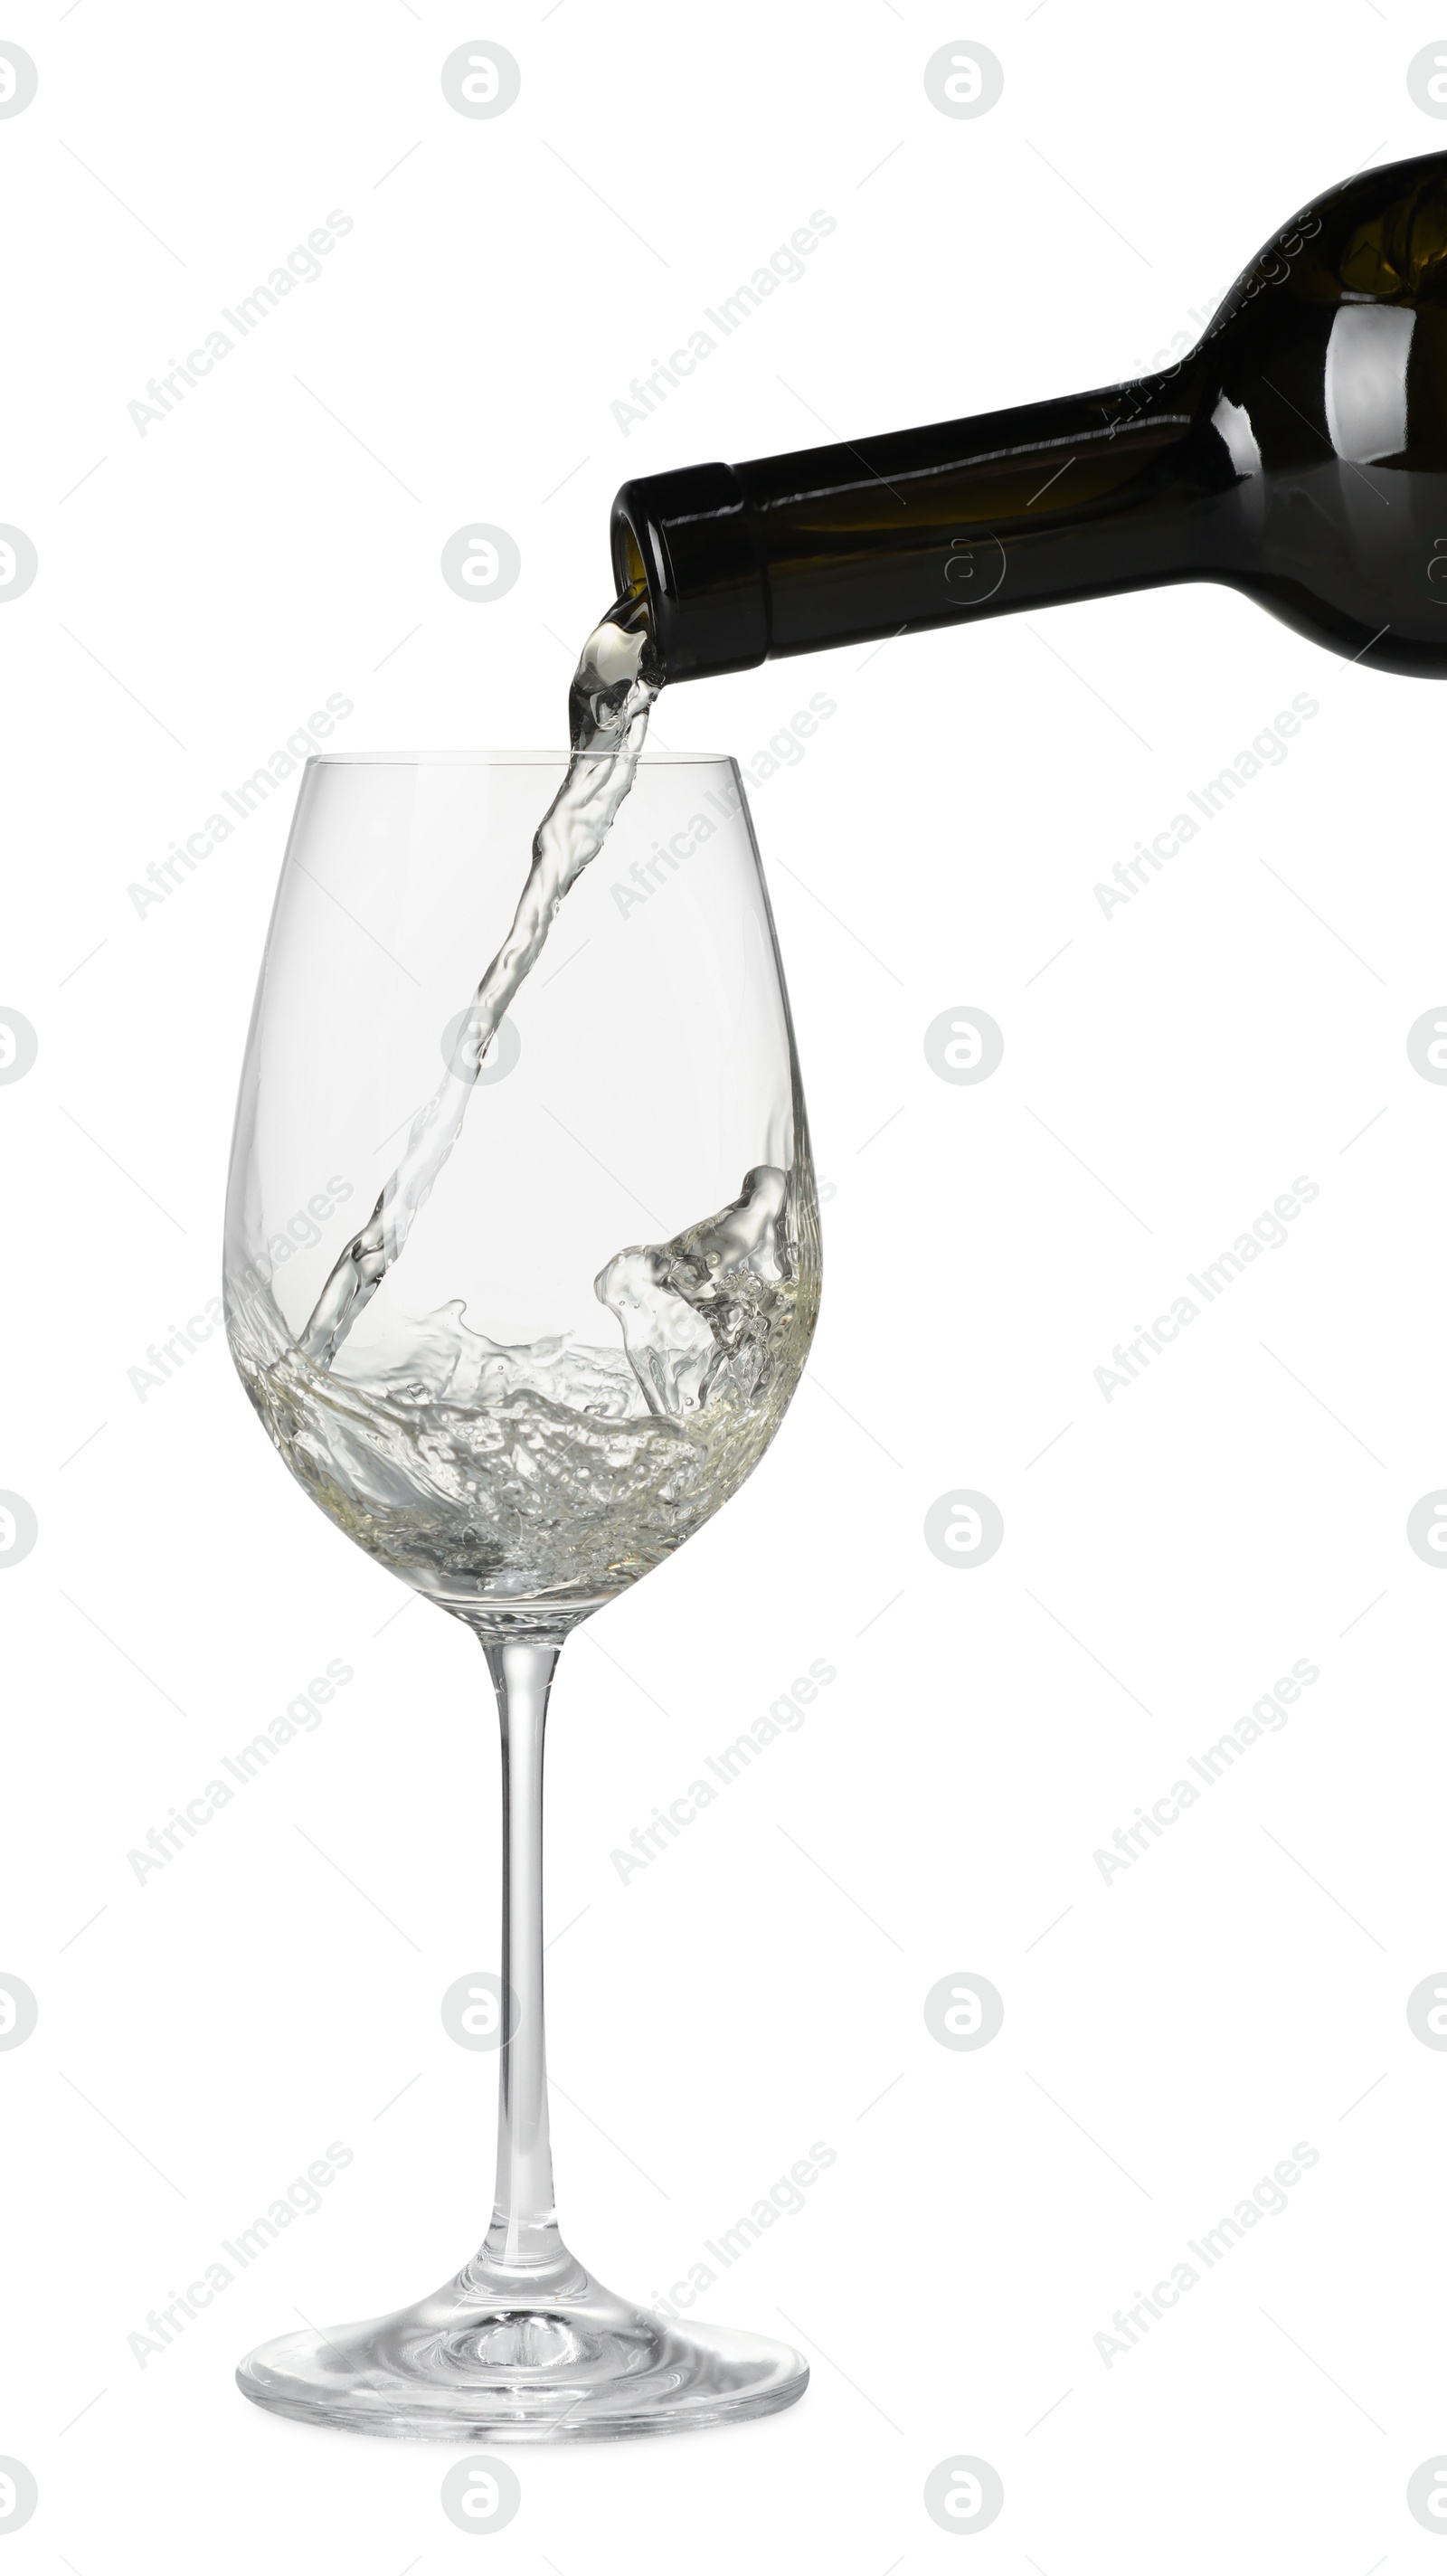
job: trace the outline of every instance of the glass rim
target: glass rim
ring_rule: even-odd
[[[399,748],[366,753],[342,752],[315,752],[308,754],[304,765],[307,769],[324,765],[364,768],[387,766],[453,766],[565,768],[571,755],[565,750],[526,749],[440,750]],[[684,754],[642,752],[637,767],[713,767],[736,765],[736,755],[721,752]],[[609,760],[614,755],[601,751],[578,755],[587,760]]]

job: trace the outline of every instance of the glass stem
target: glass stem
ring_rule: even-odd
[[[522,1640],[483,1644],[497,1695],[501,1729],[503,1846],[502,1883],[502,1975],[508,2019],[500,2055],[496,2189],[493,2219],[482,2250],[488,2264],[531,2275],[568,2258],[555,2219],[545,2047],[543,1945],[543,1767],[546,1706],[561,1644]]]

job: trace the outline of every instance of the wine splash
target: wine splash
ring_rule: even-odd
[[[748,1173],[738,1201],[660,1246],[630,1246],[607,1262],[594,1288],[622,1326],[623,1348],[594,1347],[567,1335],[510,1347],[471,1329],[457,1300],[413,1326],[406,1350],[350,1367],[319,1367],[291,1337],[268,1283],[259,1282],[230,1314],[233,1356],[255,1408],[293,1474],[334,1522],[390,1570],[488,1635],[556,1635],[669,1557],[745,1480],[773,1438],[801,1375],[817,1312],[819,1254],[806,1142],[797,1139],[792,1170],[764,1165]]]

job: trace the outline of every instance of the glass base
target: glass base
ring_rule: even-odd
[[[434,2296],[392,2316],[345,2327],[287,2334],[257,2349],[238,2367],[237,2383],[251,2401],[289,2418],[386,2436],[500,2443],[594,2440],[689,2430],[771,2414],[797,2401],[808,2383],[808,2365],[793,2348],[735,2328],[674,2325],[606,2291],[570,2256],[544,2286],[478,2257]]]

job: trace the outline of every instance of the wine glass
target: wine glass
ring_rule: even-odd
[[[465,1044],[472,990],[511,920],[535,825],[564,777],[560,757],[464,754],[308,760],[276,900],[242,1075],[228,1201],[224,1290],[231,1351],[252,1402],[288,1466],[320,1507],[379,1562],[477,1632],[500,1707],[503,1769],[502,1990],[496,2201],[484,2245],[438,2293],[387,2319],[283,2336],[248,2356],[237,2376],[248,2397],[284,2415],[392,2435],[503,2441],[596,2439],[701,2426],[776,2411],[803,2393],[808,2367],[793,2349],[733,2328],[671,2325],[601,2287],[563,2243],[554,2212],[543,2019],[542,1768],[548,1689],[567,1632],[669,1556],[747,1477],[772,1438],[801,1374],[818,1307],[818,1212],[802,1093],[771,914],[737,767],[729,760],[644,760],[599,856],[578,881],[480,1065]],[[307,1355],[308,1320],[439,1084],[471,1084],[459,1133],[400,1251],[328,1363]]]

